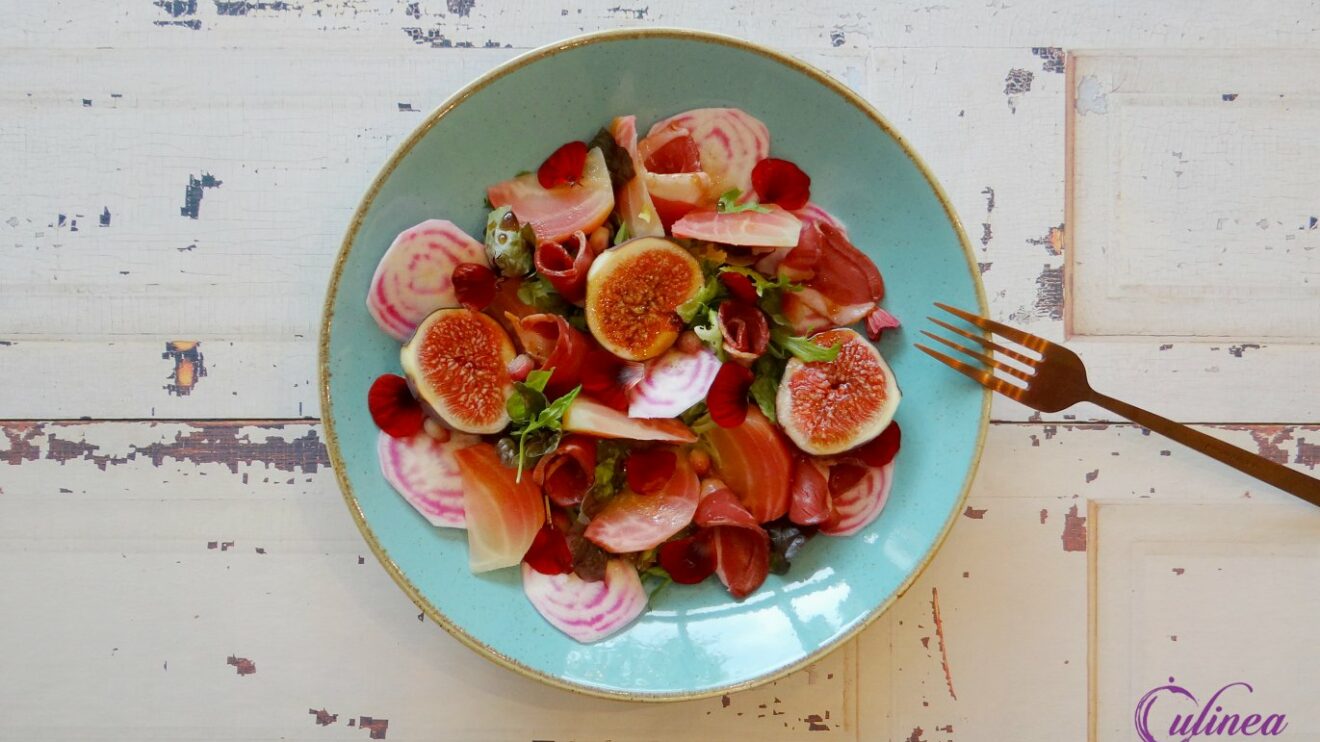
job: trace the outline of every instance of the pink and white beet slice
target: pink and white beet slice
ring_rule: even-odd
[[[623,559],[612,559],[607,563],[604,580],[589,583],[572,573],[545,576],[523,562],[522,571],[524,592],[535,609],[553,626],[577,641],[585,644],[601,640],[625,628],[646,610],[647,596],[635,567]]]
[[[371,282],[367,300],[368,311],[383,331],[401,342],[409,339],[423,319],[439,308],[459,306],[451,278],[454,268],[464,262],[490,266],[483,246],[448,220],[426,220],[399,234],[380,260]]]
[[[703,400],[722,364],[714,354],[704,349],[694,353],[685,353],[674,348],[658,358],[647,363],[642,380],[628,391],[629,405],[628,416],[634,418],[671,418],[679,415],[693,405]]]
[[[382,473],[387,482],[432,525],[439,527],[465,528],[466,522],[463,500],[463,485],[459,469],[453,454],[456,450],[476,443],[479,439],[475,436],[459,433],[450,434],[444,442],[423,431],[408,438],[395,438],[383,432],[379,433],[377,449]]]

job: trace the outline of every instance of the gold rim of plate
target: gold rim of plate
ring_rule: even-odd
[[[321,416],[330,460],[351,516],[371,550],[397,584],[425,614],[462,643],[501,666],[558,688],[589,696],[618,700],[657,702],[693,700],[750,689],[780,679],[826,656],[871,624],[915,583],[943,544],[965,502],[981,458],[988,426],[991,392],[983,390],[981,418],[973,457],[958,500],[934,544],[914,571],[892,595],[851,628],[795,662],[761,676],[700,691],[661,693],[640,693],[623,690],[612,691],[575,683],[530,667],[481,642],[454,623],[426,599],[382,548],[365,518],[345,472],[333,420],[329,383],[329,343],[334,303],[344,265],[362,221],[381,187],[408,153],[433,126],[464,101],[497,80],[539,60],[586,45],[641,39],[673,39],[696,40],[750,51],[801,72],[842,97],[898,142],[935,192],[961,243],[976,291],[980,314],[988,315],[987,302],[975,257],[964,229],[945,192],[921,158],[891,124],[861,96],[822,71],[788,55],[757,44],[721,34],[677,28],[611,30],[580,35],[531,50],[496,67],[469,83],[433,110],[393,154],[367,190],[353,216],[333,266],[322,315],[318,358]]]

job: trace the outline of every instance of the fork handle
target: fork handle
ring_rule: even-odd
[[[1207,455],[1238,470],[1298,497],[1316,506],[1320,506],[1320,480],[1191,428],[1117,399],[1092,391],[1088,401]]]

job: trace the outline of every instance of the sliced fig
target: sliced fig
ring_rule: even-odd
[[[677,307],[696,296],[705,282],[697,259],[681,247],[663,238],[645,237],[628,241],[597,256],[591,266],[587,279],[586,317],[589,329],[598,342],[613,354],[626,360],[641,361],[658,356],[674,344],[683,323],[676,313]]]
[[[841,346],[835,360],[807,362],[792,357],[788,362],[777,393],[776,403],[779,420],[786,434],[806,453],[817,455],[832,455],[856,447],[873,439],[889,425],[900,400],[900,394],[895,377],[877,349],[863,337],[851,329],[838,328],[811,336],[811,342],[822,347]]]
[[[428,412],[452,428],[470,433],[485,434],[498,432],[509,424],[505,403],[514,390],[508,367],[516,354],[512,341],[498,322],[486,315],[466,308],[439,309],[422,321],[413,337],[401,349],[400,362],[412,388]]]

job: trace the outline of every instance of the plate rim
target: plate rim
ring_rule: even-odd
[[[778,680],[834,652],[884,614],[921,576],[944,544],[966,500],[982,457],[989,421],[991,391],[983,388],[980,419],[972,458],[958,498],[935,540],[918,565],[898,587],[851,628],[783,667],[748,679],[696,691],[650,692],[602,688],[570,681],[529,666],[485,644],[452,621],[422,594],[381,546],[362,511],[346,473],[335,430],[330,391],[329,346],[334,307],[344,266],[366,214],[383,186],[405,156],[449,112],[492,83],[536,61],[592,44],[643,39],[680,39],[722,45],[757,54],[802,73],[843,98],[895,140],[933,190],[954,230],[962,247],[982,315],[988,315],[988,303],[974,252],[963,226],[944,189],[919,154],[886,118],[858,93],[821,70],[786,53],[747,40],[713,32],[675,27],[610,29],[577,35],[531,49],[488,70],[445,99],[396,147],[357,204],[333,264],[324,299],[318,342],[317,362],[321,420],[331,467],[351,516],[369,548],[397,585],[424,614],[465,646],[501,666],[554,687],[590,697],[643,702],[672,702],[694,700],[750,689]]]

